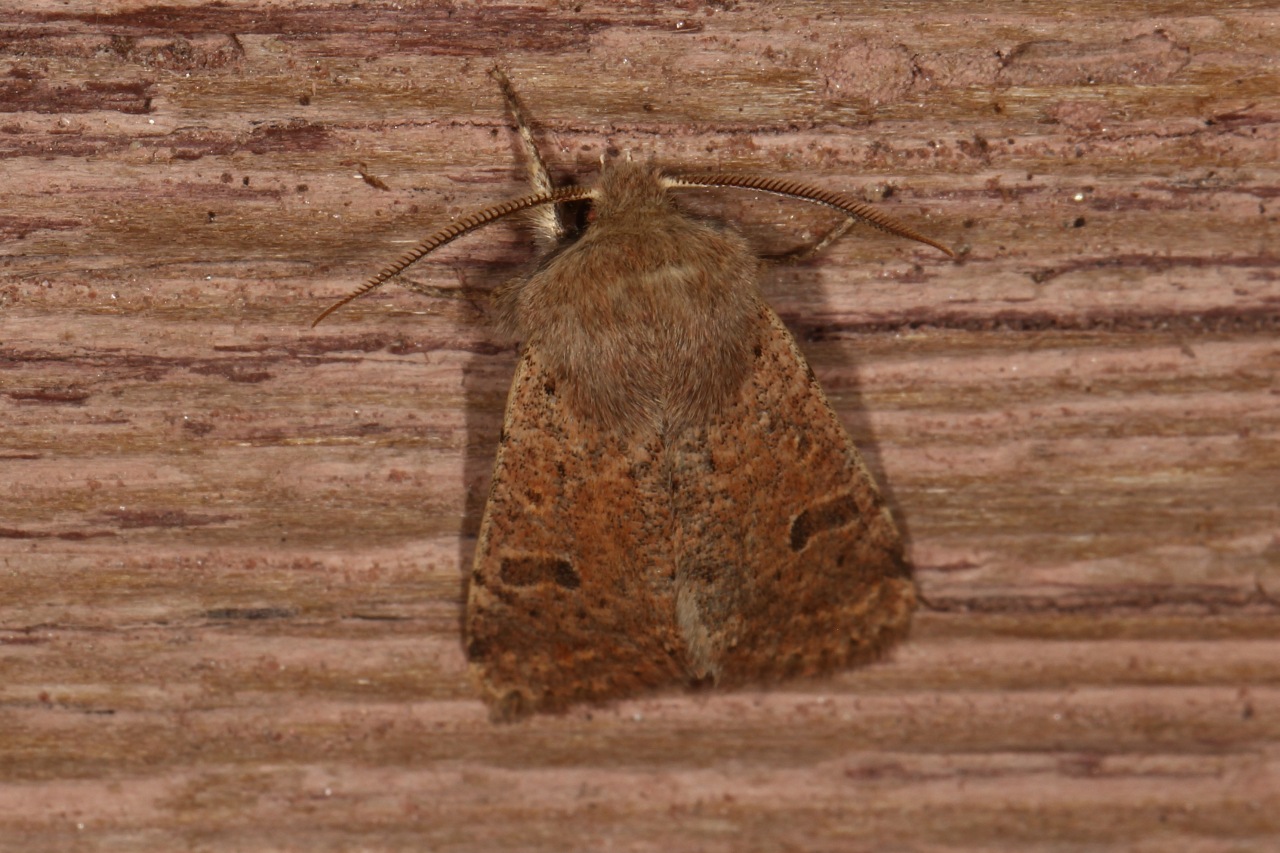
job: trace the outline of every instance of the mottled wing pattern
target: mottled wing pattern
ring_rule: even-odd
[[[673,520],[660,439],[628,438],[589,427],[572,413],[534,347],[527,347],[518,365],[511,392],[469,589],[466,623],[468,656],[496,719],[513,719],[535,711],[559,711],[576,702],[603,701],[685,681],[685,650],[674,621],[673,583],[675,567]]]
[[[677,533],[677,611],[695,673],[732,685],[819,674],[874,658],[906,632],[916,597],[899,535],[874,482],[787,329],[772,310],[762,304],[756,363],[736,403],[707,428],[690,429],[671,443],[670,465]]]
[[[907,631],[916,591],[902,553],[901,540],[877,488],[787,330],[771,309],[761,304],[753,368],[738,397],[713,423],[671,436],[630,437],[595,429],[572,413],[534,347],[527,349],[517,368],[472,574],[467,611],[468,655],[496,719],[507,719],[699,681],[738,685],[820,674],[873,659]]]

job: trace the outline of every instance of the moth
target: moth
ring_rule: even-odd
[[[875,659],[907,631],[917,596],[899,533],[874,481],[789,332],[758,291],[761,263],[738,233],[682,213],[676,195],[684,188],[735,187],[817,203],[845,217],[820,247],[857,221],[953,254],[950,249],[858,201],[830,190],[772,178],[724,174],[674,174],[624,159],[605,163],[595,187],[556,187],[538,150],[525,111],[506,76],[495,69],[527,157],[534,193],[467,215],[435,233],[319,317],[376,288],[439,247],[516,211],[531,210],[548,246],[533,271],[495,290],[496,315],[503,330],[524,342],[510,392],[469,584],[464,649],[494,720],[508,720],[685,685],[739,686],[816,676]],[[562,205],[585,202],[592,208],[587,225],[576,230],[565,223]]]

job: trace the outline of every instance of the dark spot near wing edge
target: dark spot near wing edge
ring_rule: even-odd
[[[547,583],[553,583],[566,589],[577,589],[581,583],[580,577],[570,561],[550,555],[526,555],[515,557],[507,557],[502,560],[500,571],[500,579],[509,586],[524,587]]]
[[[844,494],[812,506],[805,510],[792,522],[790,547],[795,553],[803,550],[811,539],[822,532],[842,527],[859,518],[859,512],[856,502],[850,494]]]

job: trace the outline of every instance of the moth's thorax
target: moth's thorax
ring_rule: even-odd
[[[577,242],[563,249],[527,279],[511,283],[497,293],[500,313],[507,325],[545,358],[574,410],[609,427],[631,430],[650,427],[661,431],[706,423],[736,393],[750,365],[751,352],[758,338],[756,260],[739,235],[693,220],[679,211],[655,169],[625,162],[605,167],[593,222]]]

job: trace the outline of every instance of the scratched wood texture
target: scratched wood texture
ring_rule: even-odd
[[[0,11],[0,850],[814,850],[1224,851],[1280,849],[1280,13],[1272,2],[1020,3],[654,3],[362,4],[27,2]],[[309,329],[318,311],[438,224],[524,188],[490,63],[506,64],[538,120],[557,173],[589,182],[603,154],[806,179],[865,197],[962,251],[959,263],[915,245],[859,231],[811,262],[768,270],[764,284],[892,498],[929,605],[889,661],[827,681],[756,692],[663,696],[509,726],[491,725],[468,680],[460,643],[461,596],[516,350],[491,331],[484,295],[531,258],[529,234],[511,222],[459,243],[413,273],[436,297],[390,288]],[[798,245],[830,221],[796,204],[718,191],[689,194],[689,205],[737,223],[767,252]]]

